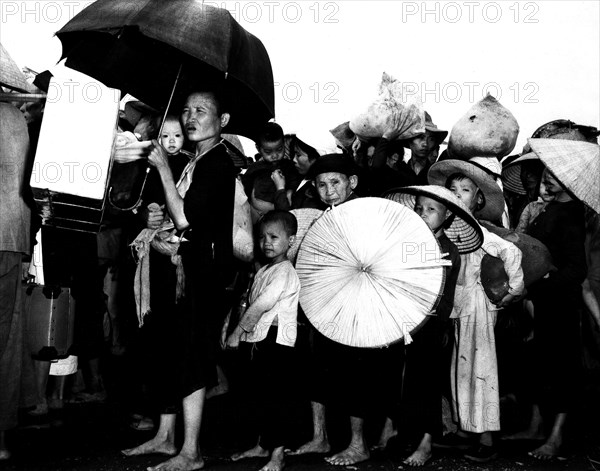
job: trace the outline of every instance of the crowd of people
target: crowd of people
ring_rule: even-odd
[[[281,471],[292,456],[320,452],[331,465],[348,466],[368,460],[373,450],[387,448],[399,434],[415,443],[404,464],[421,467],[431,459],[435,450],[460,449],[468,460],[483,464],[498,457],[497,438],[541,440],[529,455],[542,460],[557,458],[564,453],[564,430],[580,384],[581,362],[580,319],[589,315],[600,328],[600,215],[581,201],[576,191],[538,156],[542,154],[577,169],[577,159],[590,148],[598,158],[597,129],[560,119],[539,127],[522,154],[501,160],[504,155],[466,158],[439,151],[449,133],[437,127],[426,112],[424,132],[409,139],[399,139],[399,131],[391,125],[379,139],[359,140],[346,123],[340,127],[347,139],[336,139],[340,152],[324,155],[274,122],[266,123],[256,142],[257,155],[248,159],[232,137],[224,136],[230,117],[225,96],[214,90],[198,90],[189,94],[183,108],[163,119],[146,107],[133,120],[124,115],[119,127],[152,142],[147,159],[151,169],[132,211],[107,211],[99,234],[70,231],[41,222],[25,181],[42,120],[43,104],[23,108],[23,116],[14,105],[2,104],[2,190],[0,239],[0,460],[11,457],[4,432],[18,425],[18,410],[28,420],[43,420],[66,402],[90,402],[107,400],[100,359],[108,346],[111,355],[126,357],[133,373],[126,386],[132,429],[156,431],[152,439],[121,452],[127,456],[161,453],[169,458],[150,470],[196,470],[204,466],[199,439],[206,399],[238,387],[255,414],[256,446],[230,456],[233,461],[254,457],[265,458],[264,471]],[[299,304],[301,284],[288,250],[300,243],[294,209],[328,210],[366,196],[393,199],[421,217],[438,242],[445,259],[445,282],[435,311],[412,336],[413,342],[401,341],[381,349],[350,347],[329,339],[313,327]],[[76,302],[75,339],[69,355],[77,356],[81,373],[75,387],[66,388],[64,375],[48,382],[50,362],[31,358],[24,346],[21,282],[28,269],[40,225],[45,285],[69,286]],[[527,263],[536,263],[513,243],[498,234],[498,227],[524,233],[546,245],[554,268],[535,280],[527,280]],[[237,259],[232,237],[238,183],[244,187],[255,245],[252,262]],[[506,290],[499,299],[491,300],[480,279],[485,255],[500,259],[506,276]],[[345,450],[331,450],[326,417],[332,408],[350,417],[351,439]],[[502,430],[501,403],[513,400],[530,407],[530,424],[523,432]],[[297,438],[289,412],[300,400],[311,404],[313,436],[306,444],[291,448]],[[520,353],[519,362],[503,368],[501,341],[507,334],[498,323],[501,316],[518,319],[519,330],[509,332]],[[364,422],[377,415],[384,423],[378,443],[367,443]],[[223,350],[236,350],[240,366],[235,383],[221,361]],[[183,418],[183,445],[175,438],[177,418]],[[6,171],[9,162],[18,162],[19,174]]]

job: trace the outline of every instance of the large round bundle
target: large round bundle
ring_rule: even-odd
[[[519,131],[519,125],[510,111],[503,106],[491,95],[487,95],[484,99],[475,104],[452,128],[449,139],[448,152],[451,158],[466,160],[472,157],[493,157],[499,159],[510,154],[515,146]]]
[[[551,256],[545,245],[538,240],[525,234],[483,223],[484,227],[491,232],[508,241],[516,245],[522,251],[522,267],[524,274],[525,287],[538,280],[554,269],[552,262]],[[481,281],[487,296],[492,302],[496,302],[502,299],[508,292],[508,277],[504,269],[503,263],[501,259],[489,255],[485,255],[482,260],[481,271]]]

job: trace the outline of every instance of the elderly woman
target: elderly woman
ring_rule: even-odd
[[[181,122],[188,139],[196,144],[196,155],[184,170],[178,182],[174,180],[165,150],[155,141],[148,162],[158,170],[165,195],[167,212],[177,232],[180,242],[179,251],[185,276],[185,288],[183,301],[174,312],[159,312],[154,320],[155,310],[147,315],[154,322],[153,330],[160,333],[161,342],[153,346],[164,367],[156,366],[155,373],[162,384],[160,402],[161,410],[160,425],[155,437],[135,448],[122,451],[126,456],[155,453],[174,455],[169,460],[148,469],[153,471],[190,470],[200,469],[204,465],[198,442],[206,389],[216,383],[215,355],[222,321],[226,313],[225,287],[229,284],[233,269],[232,229],[236,171],[220,135],[223,128],[228,124],[230,116],[222,107],[222,102],[216,93],[200,91],[188,96],[181,115]],[[182,400],[185,440],[178,454],[174,439],[176,413]]]

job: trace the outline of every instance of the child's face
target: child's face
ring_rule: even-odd
[[[414,210],[425,222],[434,234],[438,232],[448,217],[449,213],[446,207],[441,203],[431,198],[423,196],[419,196],[416,198]]]
[[[546,184],[542,181],[540,185],[539,193],[541,198],[544,202],[550,202],[554,200],[555,196],[549,193]]]
[[[288,235],[282,223],[276,222],[271,222],[262,225],[260,229],[259,242],[261,250],[267,259],[273,262],[279,262],[287,259],[287,252],[293,242],[294,242],[295,236]]]
[[[547,194],[554,198],[558,195],[565,192],[565,190],[563,187],[553,174],[546,168],[545,168],[542,175],[542,183],[545,185]]]
[[[179,152],[183,146],[184,142],[184,135],[179,121],[171,120],[167,120],[164,124],[160,139],[160,143],[166,150],[168,154],[175,154]]]
[[[261,141],[260,145],[257,148],[262,158],[267,162],[273,163],[279,161],[284,157],[284,153],[285,149],[283,140],[281,138],[279,141],[269,142]]]
[[[449,189],[465,204],[471,213],[474,212],[479,204],[484,203],[479,189],[475,183],[469,178],[464,178],[460,180],[453,180],[450,185]]]

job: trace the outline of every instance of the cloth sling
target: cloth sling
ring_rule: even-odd
[[[149,253],[151,247],[163,255],[169,255],[177,273],[176,302],[183,297],[185,281],[183,266],[181,257],[178,253],[179,245],[184,239],[183,234],[177,236],[175,226],[170,217],[167,216],[161,226],[155,229],[146,228],[141,231],[131,245],[135,249],[138,261],[134,281],[134,293],[136,305],[136,311],[139,323],[139,328],[143,326],[145,316],[151,312],[150,296],[150,262]],[[176,185],[177,192],[184,199],[191,184],[195,166],[202,157],[217,146],[223,144],[223,140],[203,153],[195,156],[184,169]]]

